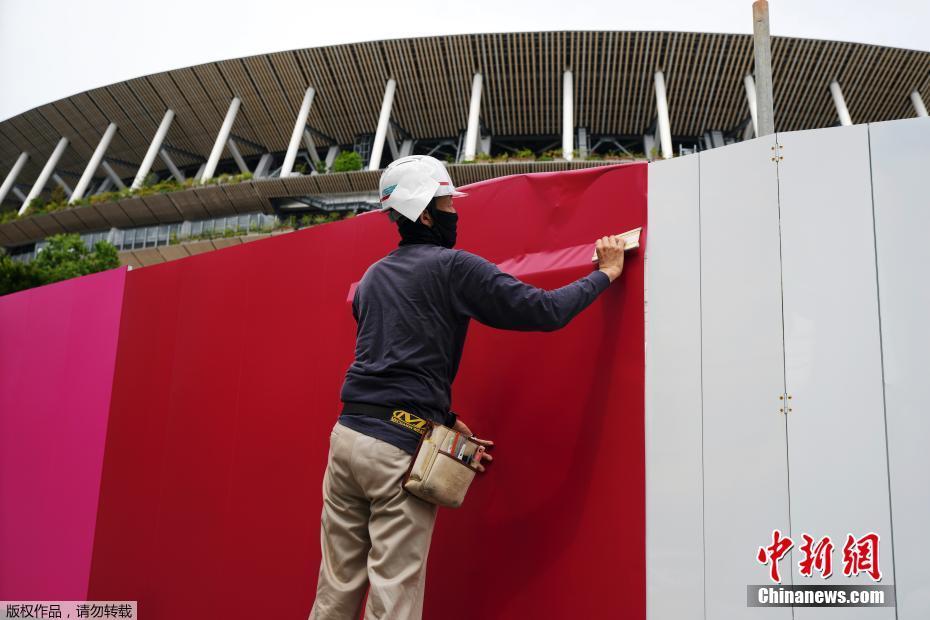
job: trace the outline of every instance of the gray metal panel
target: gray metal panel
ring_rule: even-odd
[[[102,231],[111,227],[100,214],[95,204],[73,208],[74,214],[86,225],[89,230]]]
[[[226,195],[220,187],[213,185],[207,185],[193,189],[193,192],[210,214],[211,217],[218,217],[236,214],[237,211],[227,198]]]
[[[704,577],[701,428],[701,375],[699,157],[695,155],[649,164],[648,231],[646,262],[646,344],[645,397],[647,618],[654,620],[673,618],[678,620],[703,619]]]
[[[121,200],[117,203],[126,215],[132,222],[132,225],[137,227],[157,224],[158,220],[152,213],[142,200],[137,198],[128,198]]]
[[[119,203],[105,203],[97,206],[98,212],[106,221],[111,227],[122,228],[131,228],[135,226],[134,222],[125,212],[122,208]]]
[[[930,564],[926,559],[930,547],[930,409],[930,322],[930,244],[926,233],[930,230],[930,212],[927,200],[927,173],[930,168],[930,118],[870,124],[871,157],[884,372],[886,412],[898,620],[930,619]]]
[[[166,194],[155,194],[139,198],[141,199],[152,213],[159,223],[170,222],[178,222],[183,220],[184,218],[180,212],[170,200]]]
[[[58,221],[54,219],[50,213],[43,213],[45,214],[36,215],[25,218],[19,218],[26,228],[27,222],[31,222],[37,230],[41,231],[43,237],[35,237],[38,239],[51,235],[69,232],[62,228]]]
[[[170,193],[167,196],[186,220],[191,220],[206,219],[211,217],[193,190]]]
[[[786,383],[791,411],[787,416],[792,531],[797,549],[805,532],[816,540],[828,534],[834,543],[834,573],[825,583],[854,584],[874,583],[867,574],[849,578],[842,574],[842,551],[848,533],[858,538],[872,531],[880,535],[879,559],[883,584],[894,584],[889,505],[880,343],[867,126],[861,125],[781,134],[777,136],[783,158],[779,165],[785,341]],[[844,609],[844,618],[894,618],[894,608]],[[822,609],[796,608],[795,619],[822,617]],[[809,579],[795,576],[795,583],[823,583],[819,576]]]
[[[83,220],[77,217],[75,209],[61,209],[50,213],[50,215],[60,226],[62,230],[78,233],[87,232],[92,230],[85,224]]]
[[[706,617],[710,619],[791,618],[791,608],[746,608],[746,585],[768,581],[768,569],[755,560],[756,549],[771,543],[773,529],[789,532],[786,430],[778,399],[784,386],[776,166],[771,160],[774,135],[700,153],[701,280],[705,558]],[[786,557],[781,563],[782,583],[791,583],[791,570]]]

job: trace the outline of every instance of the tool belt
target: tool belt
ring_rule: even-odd
[[[420,440],[402,484],[405,491],[428,502],[447,507],[456,508],[462,505],[468,489],[478,470],[475,466],[484,447],[469,436],[440,424],[424,419],[402,409],[361,403],[346,402],[341,413],[349,415],[367,415],[397,424],[419,435]]]
[[[400,408],[384,406],[355,402],[345,402],[342,411],[342,415],[363,415],[378,418],[398,425],[422,437],[432,422]]]

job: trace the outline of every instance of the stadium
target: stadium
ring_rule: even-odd
[[[49,235],[79,232],[88,244],[104,238],[117,246],[124,265],[145,266],[352,215],[376,207],[378,170],[395,158],[412,153],[431,154],[447,162],[454,182],[459,185],[517,173],[554,171],[690,154],[754,137],[753,45],[751,35],[684,32],[565,31],[460,35],[386,40],[308,48],[212,62],[140,77],[81,92],[31,109],[0,123],[0,172],[6,176],[1,189],[0,243],[15,259],[30,260]],[[930,93],[930,52],[840,41],[772,37],[776,132],[922,116]]]

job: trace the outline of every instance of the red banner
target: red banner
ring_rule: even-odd
[[[305,618],[312,604],[319,567],[321,487],[330,430],[339,412],[338,392],[354,351],[355,324],[345,294],[370,265],[397,245],[396,229],[384,216],[376,213],[134,271],[126,278],[87,599],[137,601],[145,618],[256,617]],[[624,274],[596,302],[560,331],[549,333],[504,332],[472,322],[453,396],[453,407],[477,434],[496,440],[495,463],[474,484],[462,509],[440,511],[428,565],[425,618],[645,618],[644,344],[642,249],[628,253]],[[588,273],[594,239],[646,225],[646,168],[644,164],[512,177],[472,185],[467,198],[457,199],[459,246],[488,258],[528,282],[552,289]]]

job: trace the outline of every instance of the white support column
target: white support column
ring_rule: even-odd
[[[159,154],[174,178],[180,183],[184,183],[186,179],[185,175],[180,170],[173,161],[168,152],[164,149],[160,149]]]
[[[165,113],[161,122],[141,164],[139,169],[131,185],[131,189],[138,189],[142,186],[150,171],[155,159],[159,152],[175,115],[172,109],[168,109]],[[171,168],[173,164],[169,164],[169,169]],[[183,177],[178,181],[183,181]]]
[[[464,161],[473,161],[475,158],[479,136],[480,107],[483,79],[481,72],[476,72],[473,78],[464,149]]]
[[[273,156],[269,153],[264,153],[261,157],[253,174],[255,178],[262,178],[267,177],[273,163]]]
[[[65,182],[63,178],[56,173],[52,173],[52,180],[65,192],[66,196],[70,198],[73,192],[72,188]]]
[[[24,200],[22,205],[18,212],[20,216],[24,214],[32,200],[39,195],[44,188],[68,144],[68,139],[62,136],[40,173],[36,181]]]
[[[227,146],[235,162],[242,173],[246,173],[250,171],[242,156],[237,144],[231,136],[227,141]]]
[[[94,175],[99,167],[101,162],[110,143],[117,130],[116,124],[111,122],[106,129],[99,142],[75,188],[70,198],[69,205],[81,199],[82,199]]]
[[[479,152],[490,156],[491,151],[492,141],[492,136],[489,135],[480,137],[479,142]]]
[[[325,160],[326,168],[327,170],[331,170],[335,159],[338,154],[339,154],[340,150],[338,146],[331,146],[328,150]]]
[[[928,112],[923,100],[918,90],[915,89],[910,95],[911,100],[916,113],[918,117],[928,117]]]
[[[390,153],[392,160],[396,159],[400,157],[398,146],[395,136],[393,128],[389,122],[385,138],[386,142],[388,145]]]
[[[228,139],[242,101],[238,97],[234,97],[229,106],[228,110],[218,134],[215,143],[201,175],[199,180],[202,183],[213,177],[215,171]]]
[[[113,184],[111,179],[107,175],[98,186],[93,193],[98,194],[108,191]]]
[[[571,70],[566,70],[563,74],[562,142],[562,155],[564,159],[571,161],[573,157],[573,133],[574,129],[573,118],[573,78]]]
[[[119,175],[115,172],[109,163],[105,159],[101,164],[101,166],[107,175],[120,190],[125,190],[126,186],[123,182]]]
[[[282,166],[280,172],[281,177],[289,176],[292,172],[301,138],[304,134],[309,113],[315,95],[315,91],[313,87],[308,87],[305,92],[295,123]]]
[[[587,158],[588,154],[589,147],[588,140],[587,129],[583,127],[579,127],[577,131],[578,141],[578,146],[579,156],[583,159]]]
[[[376,131],[372,147],[368,170],[378,170],[380,167],[380,162],[383,151],[384,144],[387,134],[396,86],[396,81],[392,78],[387,81]]]
[[[654,135],[646,133],[648,134],[644,134],[643,139],[644,150],[647,160],[651,162],[655,160],[653,153],[656,143]]]
[[[320,161],[320,157],[315,145],[315,142],[310,131],[305,129],[303,133],[303,139],[304,145],[312,162],[316,164]]]
[[[23,151],[14,163],[11,169],[0,188],[0,202],[1,204],[11,190],[14,188],[16,179],[22,170],[28,158],[28,154]]]
[[[663,72],[658,70],[655,74],[655,86],[657,117],[657,128],[661,149],[661,155],[663,159],[670,159],[673,155],[673,150],[670,129],[670,124],[665,81]]]
[[[11,190],[12,194],[18,199],[21,201],[25,201],[26,200],[26,196],[18,187],[14,186],[13,186]]]
[[[848,126],[853,124],[839,83],[835,79],[830,83],[829,87],[839,119],[841,125]]]
[[[758,137],[758,118],[756,94],[756,89],[754,80],[751,74],[747,74],[744,78],[744,84],[746,95],[752,121],[751,125],[753,133],[753,137]]]

